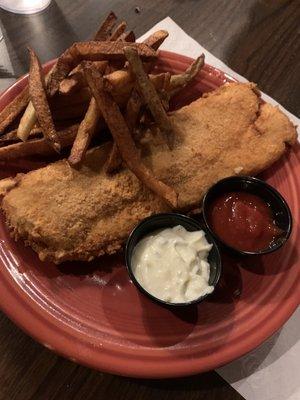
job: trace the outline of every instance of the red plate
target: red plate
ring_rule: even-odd
[[[175,377],[211,370],[233,360],[251,350],[280,328],[293,312],[299,303],[299,276],[300,258],[296,243],[299,239],[300,159],[300,146],[295,148],[263,176],[284,195],[290,205],[294,219],[293,233],[288,243],[279,252],[257,259],[251,259],[242,265],[226,259],[221,282],[214,295],[196,307],[172,312],[153,303],[139,293],[129,280],[124,265],[123,255],[112,257],[102,257],[91,263],[68,263],[59,267],[49,263],[42,263],[31,249],[11,240],[2,219],[0,229],[0,303],[4,312],[24,330],[46,346],[71,359],[100,370],[123,375],[138,377]],[[210,90],[231,79],[212,67],[205,66],[195,86],[186,90],[177,99],[177,107],[200,95],[203,90]],[[159,68],[180,72],[186,68],[192,59],[162,51]],[[20,90],[28,78],[23,78],[0,97],[0,108],[4,107]],[[7,166],[6,173],[13,171]]]

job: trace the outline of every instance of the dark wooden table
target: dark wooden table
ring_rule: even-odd
[[[232,68],[249,79],[258,83],[260,88],[277,100],[290,111],[299,116],[300,112],[300,53],[299,27],[300,13],[300,1],[270,0],[214,0],[154,0],[150,1],[134,0],[121,1],[115,0],[105,2],[98,0],[53,0],[51,6],[42,14],[27,16],[15,15],[0,10],[1,28],[3,38],[0,44],[0,88],[4,89],[16,78],[28,71],[28,58],[26,46],[31,45],[40,56],[42,61],[46,61],[57,56],[74,41],[88,39],[98,25],[100,19],[112,8],[120,17],[125,19],[138,36],[146,31],[166,16],[170,16],[188,33],[215,55],[223,60]],[[0,400],[34,400],[129,399],[177,399],[237,400],[243,398],[215,372],[174,380],[140,380],[117,377],[97,372],[73,363],[58,356],[39,345],[23,333],[0,312]],[[135,13],[135,7],[140,7],[140,13]]]

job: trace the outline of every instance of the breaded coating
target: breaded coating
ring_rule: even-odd
[[[169,211],[168,206],[140,182],[127,168],[112,176],[106,174],[103,167],[111,148],[111,143],[107,143],[89,152],[80,170],[73,170],[66,161],[60,161],[43,168],[18,177],[16,185],[4,197],[2,205],[8,225],[16,239],[21,238],[37,252],[41,260],[49,260],[59,263],[66,260],[90,260],[99,255],[114,253],[120,249],[133,227],[142,219],[152,214]],[[153,141],[151,145],[145,143],[142,149],[143,162],[151,169],[158,178],[175,189],[179,196],[179,210],[185,211],[198,207],[203,196],[208,188],[220,179],[233,175],[255,175],[268,167],[286,151],[286,144],[292,145],[296,140],[296,130],[286,116],[277,108],[261,102],[258,91],[253,84],[230,83],[225,85],[170,115],[175,135],[174,148],[170,151],[163,141]]]

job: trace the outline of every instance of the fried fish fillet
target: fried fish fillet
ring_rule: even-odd
[[[89,152],[83,165],[79,170],[72,169],[65,160],[57,162],[46,167],[16,178],[16,185],[4,196],[2,204],[7,223],[16,239],[21,238],[37,252],[41,260],[50,260],[57,263],[67,260],[90,260],[100,255],[113,253],[120,249],[130,231],[140,220],[154,213],[169,211],[168,207],[163,201],[150,191],[127,169],[113,176],[106,176],[103,166],[111,149],[111,144],[107,143]],[[231,83],[227,84],[173,113],[170,117],[174,129],[175,141],[173,151],[169,150],[165,144],[158,140],[143,145],[143,160],[147,166],[151,168],[159,179],[171,186],[179,193],[179,210],[190,210],[197,207],[207,189],[218,180],[231,175],[255,175],[268,167],[285,152],[287,144],[292,145],[296,140],[296,132],[294,127],[285,115],[277,108],[261,102],[258,91],[253,84]]]

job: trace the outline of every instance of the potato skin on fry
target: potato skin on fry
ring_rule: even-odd
[[[77,166],[82,162],[91,140],[95,132],[101,115],[97,106],[94,98],[92,98],[90,102],[89,106],[84,118],[80,124],[75,140],[72,147],[70,155],[67,161],[73,166]]]
[[[49,144],[48,140],[44,138],[38,139],[29,140],[25,142],[20,142],[16,143],[0,148],[0,161],[16,159],[17,158],[22,158],[37,154],[40,155],[52,155],[58,153]],[[71,145],[74,139],[77,132],[78,126],[77,124],[58,132],[60,143],[61,148],[67,147]]]
[[[128,127],[133,134],[134,132],[135,126],[137,122],[140,112],[143,103],[141,98],[135,89],[134,89],[131,94],[126,107],[125,120]],[[116,143],[114,143],[110,153],[105,167],[107,173],[113,173],[117,171],[121,166],[122,162],[122,158],[117,146]]]
[[[13,100],[12,102],[11,102],[1,111],[0,116],[0,133],[1,135],[4,131],[13,121],[25,108],[27,105],[29,101],[29,90],[27,85]]]
[[[150,36],[143,41],[143,43],[152,48],[155,50],[157,50],[164,41],[169,35],[169,33],[165,30],[159,30],[150,35]]]
[[[103,41],[107,40],[117,20],[117,18],[114,12],[111,11],[100,26],[98,30],[94,36],[94,40],[97,41]]]
[[[155,51],[144,44],[130,43],[118,41],[112,42],[109,41],[105,42],[89,41],[91,42],[79,42],[75,43],[60,56],[53,72],[49,80],[47,87],[47,91],[50,96],[52,96],[57,92],[60,83],[68,74],[75,67],[83,60],[96,61],[108,60],[113,61],[125,61],[126,59],[124,55],[124,47],[129,46],[135,48],[143,60],[148,61],[152,61],[156,59],[157,55],[156,51]]]
[[[174,75],[171,77],[170,84],[170,96],[174,95],[188,84],[193,81],[193,80],[198,74],[201,70],[204,65],[204,62],[205,58],[204,54],[201,54],[198,58],[194,60],[190,66],[181,74]]]
[[[53,148],[59,153],[61,147],[59,142],[59,138],[56,132],[53,121],[49,105],[46,96],[45,81],[42,70],[41,65],[38,58],[32,49],[29,48],[30,60],[29,85],[29,90],[30,98],[34,106],[39,124],[43,130],[44,137]]]
[[[82,88],[86,86],[86,83],[83,70],[81,64],[79,64],[74,70],[70,72],[69,76],[61,81],[59,87],[59,93],[65,95],[71,94]],[[99,71],[104,73],[105,70],[108,64],[107,61],[95,61],[94,64]]]
[[[128,167],[143,183],[146,186],[162,198],[173,208],[177,208],[177,194],[173,189],[157,179],[149,169],[145,167],[141,161],[138,150],[136,148],[127,125],[117,105],[109,94],[104,91],[103,79],[96,69],[92,65],[91,63],[86,63],[84,68],[87,81],[101,113],[107,124],[122,156]]]
[[[114,30],[109,37],[110,41],[114,41],[118,40],[121,35],[125,32],[127,25],[128,24],[124,21],[122,21]]]
[[[154,86],[150,80],[147,74],[144,70],[142,62],[134,48],[125,47],[124,52],[128,60],[133,73],[136,78],[136,83],[138,88],[150,110],[152,114],[154,119],[157,123],[160,130],[164,135],[170,148],[172,147],[172,126],[170,121],[164,109],[160,99],[156,91]]]

